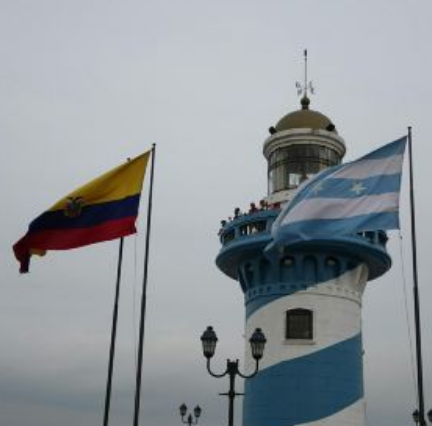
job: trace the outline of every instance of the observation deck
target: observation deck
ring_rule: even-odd
[[[281,209],[269,209],[246,214],[234,219],[228,223],[221,229],[220,236],[222,247],[216,259],[216,263],[220,270],[230,277],[236,280],[238,279],[238,271],[240,264],[252,258],[261,256],[265,247],[271,242],[271,228]]]
[[[363,262],[368,266],[368,281],[376,279],[385,273],[391,266],[391,259],[386,250],[387,236],[384,231],[370,231],[353,234],[297,243],[280,247],[274,250],[264,250],[272,241],[271,228],[281,209],[268,209],[242,215],[227,223],[220,231],[220,241],[222,246],[216,259],[216,263],[219,269],[232,279],[239,280],[243,287],[248,287],[252,285],[251,280],[264,284],[268,282],[279,282],[278,277],[286,276],[283,270],[297,264],[301,264],[305,258],[315,257],[317,264],[333,265],[342,262],[344,270],[352,268]],[[304,278],[296,273],[290,274],[292,281],[299,282]],[[247,270],[256,272],[248,279],[243,281],[242,276],[247,277]],[[249,285],[243,285],[247,280]]]

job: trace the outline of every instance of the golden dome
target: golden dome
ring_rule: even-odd
[[[277,132],[282,131],[301,128],[306,128],[316,130],[324,130],[337,133],[336,128],[329,118],[320,112],[309,109],[310,100],[305,96],[301,101],[302,109],[290,113],[286,115],[276,124],[275,129]]]

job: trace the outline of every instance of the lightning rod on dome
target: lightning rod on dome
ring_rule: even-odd
[[[304,82],[303,84],[297,81],[296,84],[297,92],[298,96],[303,95],[302,98],[307,98],[308,92],[308,91],[312,94],[314,94],[314,87],[312,83],[312,81],[308,81],[307,74],[307,49],[305,49],[304,52]]]

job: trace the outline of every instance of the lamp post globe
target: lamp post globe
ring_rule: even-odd
[[[215,332],[214,331],[212,326],[208,326],[207,328],[202,335],[201,338],[202,345],[203,351],[204,356],[208,359],[212,358],[215,352],[216,346],[218,339]]]
[[[252,355],[255,360],[260,360],[263,356],[265,345],[267,341],[261,329],[260,328],[256,328],[256,329],[249,340],[251,347]]]
[[[179,408],[180,413],[181,417],[184,417],[186,415],[187,411],[187,406],[183,403]]]
[[[202,410],[198,405],[194,408],[194,414],[197,419],[200,417]]]
[[[416,409],[412,414],[413,419],[416,424],[418,424],[420,420],[420,414],[418,409]]]

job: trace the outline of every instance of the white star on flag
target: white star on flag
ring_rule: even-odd
[[[356,195],[358,195],[367,189],[365,186],[363,186],[362,182],[355,182],[350,190],[356,193]]]
[[[323,188],[323,184],[321,181],[319,182],[312,188],[312,192],[315,194],[319,193]]]

